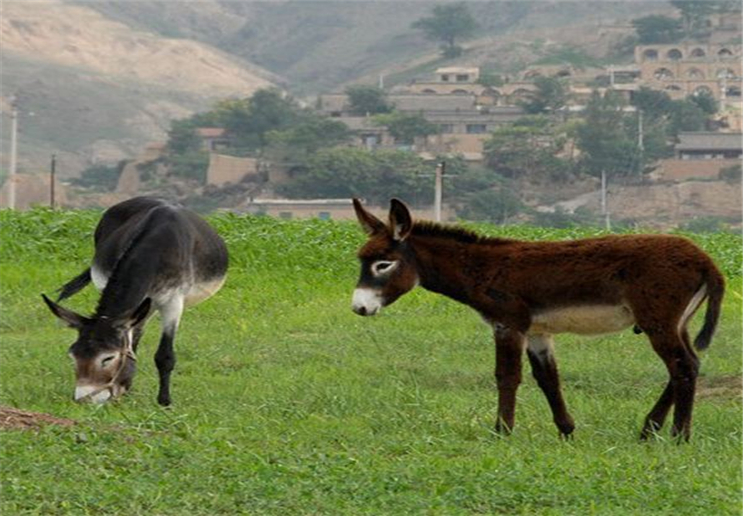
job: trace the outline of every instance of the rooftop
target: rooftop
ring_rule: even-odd
[[[743,147],[742,133],[697,132],[679,133],[679,142],[676,146],[676,150],[741,150]]]

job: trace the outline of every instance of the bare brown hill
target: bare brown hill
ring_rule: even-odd
[[[180,39],[172,39],[133,29],[121,23],[107,19],[86,6],[47,0],[40,2],[4,2],[0,26],[3,55],[2,91],[4,97],[16,96],[21,110],[19,166],[29,168],[45,166],[52,151],[63,156],[61,174],[68,170],[78,170],[85,162],[110,161],[130,156],[146,141],[163,137],[170,121],[207,107],[216,99],[231,96],[248,96],[257,89],[274,84],[276,77],[236,57],[202,43]]]

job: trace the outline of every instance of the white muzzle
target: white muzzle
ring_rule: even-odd
[[[375,315],[383,307],[383,299],[379,291],[375,289],[365,288],[356,288],[353,293],[352,306],[352,310],[356,313],[363,316],[368,316]]]

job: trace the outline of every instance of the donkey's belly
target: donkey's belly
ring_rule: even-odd
[[[582,306],[564,307],[535,312],[532,316],[532,323],[529,330],[530,333],[571,333],[589,335],[616,332],[631,326],[635,322],[631,311],[623,305],[586,305]]]
[[[184,301],[185,306],[192,306],[197,304],[212,296],[214,294],[221,288],[225,280],[225,276],[224,276],[211,280],[195,283],[186,294]]]

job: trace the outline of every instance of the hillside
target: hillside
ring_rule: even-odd
[[[2,84],[6,107],[11,94],[16,97],[21,109],[19,166],[33,167],[46,162],[49,154],[55,152],[62,155],[62,171],[78,168],[86,161],[111,161],[129,156],[149,140],[162,138],[170,120],[209,106],[214,99],[232,95],[247,96],[257,89],[273,84],[272,75],[201,42],[168,38],[134,29],[124,24],[110,20],[88,7],[52,1],[34,3],[4,2],[0,30],[3,46],[3,67]]]
[[[186,3],[96,2],[90,6],[106,16],[126,24],[163,35],[190,38],[210,44],[246,59],[286,78],[289,88],[297,95],[313,95],[361,79],[371,81],[393,69],[408,69],[437,56],[436,44],[425,40],[420,32],[410,27],[413,22],[429,14],[434,2],[380,2],[358,1],[308,2],[222,2],[212,0]],[[595,47],[589,35],[596,33],[599,25],[626,24],[630,19],[649,13],[668,10],[669,6],[655,2],[602,2],[599,10],[595,3],[553,1],[549,2],[470,2],[468,6],[479,25],[475,40],[468,45],[478,48],[475,56],[468,57],[493,69],[504,59],[512,65],[525,66],[533,56],[527,54],[520,63],[514,63],[509,52],[503,53],[503,42],[522,39],[533,45],[548,40],[580,45],[587,42],[589,54],[607,50],[605,46]]]
[[[437,48],[409,25],[430,12],[431,2],[227,2],[212,0],[193,2],[142,1],[130,2],[44,0],[36,2],[4,2],[0,30],[3,45],[2,102],[5,114],[11,94],[17,97],[22,110],[19,162],[21,169],[46,168],[51,152],[59,155],[61,175],[75,174],[91,162],[111,162],[136,154],[147,141],[162,139],[170,121],[209,107],[215,98],[230,96],[248,97],[256,89],[275,83],[310,102],[317,93],[340,89],[353,82],[374,82],[383,74],[387,85],[399,84],[448,62],[438,58]],[[624,23],[638,16],[667,8],[663,4],[639,2],[604,2],[600,5],[568,2],[474,2],[468,5],[480,25],[475,39],[466,44],[468,51],[457,64],[475,64],[495,72],[515,71],[537,60],[549,59],[564,46],[576,46],[592,58],[600,59],[617,39],[608,30],[597,36],[597,27]],[[3,147],[7,149],[8,131],[2,132]]]

